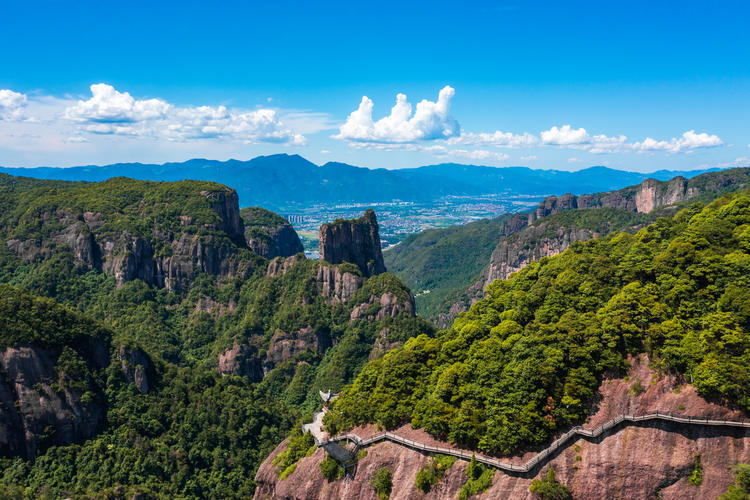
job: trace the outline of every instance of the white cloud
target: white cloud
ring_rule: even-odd
[[[750,167],[750,157],[739,157],[732,161],[713,163],[704,163],[696,167],[700,169],[715,168],[743,168]]]
[[[663,151],[671,153],[690,152],[699,148],[707,148],[720,146],[724,143],[718,136],[705,133],[697,133],[693,130],[689,130],[683,134],[680,138],[673,138],[668,141],[658,141],[649,137],[641,142],[633,143],[633,149],[638,152],[644,152]]]
[[[358,109],[351,113],[344,124],[340,126],[339,133],[331,137],[354,142],[368,142],[389,144],[406,143],[425,141],[455,137],[460,134],[460,124],[449,114],[450,102],[455,93],[454,89],[446,85],[439,93],[437,102],[423,100],[417,104],[416,110],[412,116],[412,107],[405,94],[398,94],[396,103],[391,110],[391,114],[374,122],[372,117],[373,101],[364,95]]]
[[[546,145],[566,146],[575,145],[586,144],[590,141],[590,137],[584,128],[574,129],[569,125],[564,125],[561,127],[553,126],[551,129],[541,132],[542,143]]]
[[[428,146],[421,146],[416,149],[420,151],[431,153],[442,159],[466,159],[476,161],[492,161],[497,162],[509,160],[509,155],[502,153],[484,150],[450,149],[441,145],[430,145]]]
[[[568,163],[581,163],[584,161],[580,159],[575,157],[572,157],[567,160]]]
[[[136,100],[127,92],[119,92],[109,85],[101,83],[89,86],[93,97],[85,101],[81,100],[75,105],[65,109],[65,117],[70,120],[81,122],[108,123],[131,123],[164,118],[171,107],[168,103],[159,99]]]
[[[66,108],[64,115],[67,120],[78,125],[80,132],[104,135],[143,136],[174,141],[186,141],[198,139],[221,138],[249,143],[258,142],[282,143],[300,145],[305,143],[305,138],[284,125],[274,109],[240,110],[231,110],[223,106],[178,107],[159,99],[137,100],[127,92],[121,92],[106,84],[95,84],[90,87],[92,94],[91,98]]]
[[[591,138],[588,150],[591,153],[597,154],[608,153],[615,153],[622,152],[628,149],[629,145],[626,143],[627,137],[623,135],[615,137],[611,137],[604,135],[596,135]]]
[[[90,141],[85,137],[81,136],[71,136],[66,139],[66,142],[75,144],[76,143],[86,143]]]
[[[474,150],[456,149],[454,150],[449,150],[446,154],[447,156],[470,159],[473,160],[480,160],[484,161],[488,160],[501,161],[509,160],[509,154],[494,152],[486,150]]]
[[[331,151],[329,150],[324,149],[319,152],[322,154],[331,154]]]
[[[492,133],[462,133],[459,137],[455,137],[448,140],[449,144],[479,145],[484,146],[491,146],[501,148],[513,148],[530,147],[535,145],[540,141],[537,137],[531,134],[526,133],[520,134],[515,134],[507,132],[496,131]]]
[[[0,89],[0,120],[14,121],[23,119],[24,115],[24,108],[27,106],[28,100],[26,95],[7,89]]]
[[[539,158],[535,155],[526,155],[528,156],[524,156],[520,157],[520,160],[525,161],[535,161]]]
[[[658,141],[649,137],[641,142],[629,143],[625,135],[611,137],[601,134],[592,136],[584,128],[574,129],[569,125],[565,125],[559,128],[555,126],[540,133],[542,144],[584,150],[594,154],[612,153],[637,152],[641,153],[646,152],[662,151],[672,153],[691,152],[696,149],[720,146],[724,143],[718,136],[704,133],[697,133],[693,130],[687,131],[679,138],[673,138],[668,141]]]

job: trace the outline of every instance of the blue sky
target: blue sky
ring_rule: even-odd
[[[750,8],[746,2],[545,2],[536,1],[394,3],[322,2],[92,2],[14,2],[3,6],[0,34],[0,164],[9,166],[70,165],[127,161],[161,162],[200,157],[227,159],[283,152],[300,154],[316,162],[341,161],[371,167],[408,167],[447,161],[493,165],[525,165],[535,168],[577,169],[602,164],[629,170],[683,169],[750,164]],[[391,115],[398,93],[407,96]]]

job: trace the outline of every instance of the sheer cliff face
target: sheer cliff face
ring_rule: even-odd
[[[377,219],[374,211],[370,209],[359,219],[347,220],[338,220],[333,223],[321,226],[319,232],[319,252],[321,260],[334,264],[348,262],[357,265],[362,273],[366,277],[382,273],[386,271],[382,255]]]
[[[573,227],[551,227],[547,224],[543,223],[536,226],[529,226],[515,237],[502,240],[494,250],[485,273],[482,289],[486,289],[491,283],[498,279],[506,279],[513,273],[522,269],[527,265],[544,257],[550,257],[558,254],[565,250],[575,241],[584,241],[601,235],[590,230]]]
[[[91,394],[101,393],[101,388],[88,384],[78,385],[66,384],[67,375],[57,362],[62,351],[58,348],[30,346],[7,347],[0,355],[0,456],[20,456],[32,458],[49,446],[70,444],[93,436],[104,421],[105,409],[102,395],[92,398],[84,397],[85,392]],[[107,348],[103,341],[95,344],[95,351],[92,358],[85,360],[93,370],[102,369],[108,362]]]
[[[621,428],[594,440],[581,439],[574,441],[540,468],[525,476],[496,471],[490,488],[482,494],[471,498],[488,499],[506,498],[531,500],[535,498],[528,489],[533,479],[543,478],[549,466],[553,466],[558,480],[569,487],[574,498],[595,500],[616,499],[693,499],[716,498],[734,481],[732,465],[750,460],[750,437],[742,430],[688,427],[671,424],[651,424]],[[329,482],[321,475],[319,463],[326,457],[322,449],[301,460],[293,473],[279,481],[272,458],[285,449],[284,442],[262,463],[256,476],[258,487],[254,499],[377,499],[369,480],[380,467],[388,467],[393,477],[392,499],[455,499],[466,478],[467,461],[457,460],[447,471],[445,476],[427,495],[416,488],[415,479],[420,469],[429,463],[429,457],[403,446],[386,441],[366,448],[368,453],[358,461],[354,478]],[[740,412],[700,398],[692,386],[668,376],[659,375],[649,369],[647,358],[633,358],[629,378],[605,379],[599,388],[598,403],[585,428],[594,428],[622,413],[670,412],[686,415],[699,414],[718,419],[742,419]],[[424,431],[412,429],[408,424],[392,432],[417,441],[427,440],[428,445],[451,446],[432,440]],[[703,468],[703,483],[697,487],[690,484],[688,479],[693,470],[696,455],[700,455]],[[515,464],[525,462],[536,454],[537,450],[504,459]],[[639,396],[629,395],[629,389],[636,378],[642,381],[645,389]],[[358,427],[356,431],[362,434],[379,432],[372,425],[373,429]]]
[[[63,249],[72,253],[78,265],[84,268],[101,270],[114,276],[119,284],[139,278],[149,284],[172,291],[185,291],[196,274],[203,273],[221,277],[242,276],[248,271],[249,263],[241,257],[241,252],[246,248],[243,224],[239,214],[238,199],[234,190],[222,187],[185,193],[182,183],[174,183],[172,188],[182,199],[173,201],[174,193],[168,192],[155,199],[115,199],[121,204],[111,211],[101,210],[102,201],[94,196],[87,197],[81,196],[81,202],[65,204],[64,191],[43,209],[34,207],[32,201],[28,210],[45,210],[37,216],[42,225],[38,232],[21,235],[11,233],[6,240],[7,247],[22,258],[29,261],[44,259]]]
[[[267,259],[272,259],[276,257],[288,257],[304,251],[303,246],[296,232],[288,221],[279,215],[259,207],[249,207],[242,209],[241,214],[245,227],[245,238],[250,249]]]
[[[413,318],[415,314],[414,298],[410,291],[400,295],[389,289],[364,294],[360,292],[369,280],[347,270],[346,266],[331,265],[327,263],[311,261],[301,256],[297,255],[286,258],[277,257],[268,263],[266,275],[269,284],[276,282],[283,288],[281,282],[288,273],[301,282],[309,280],[313,287],[313,296],[299,297],[295,301],[309,305],[319,299],[327,307],[345,306],[349,323],[358,320],[378,321],[405,315]],[[218,370],[225,375],[242,375],[258,382],[277,366],[308,350],[323,354],[335,344],[329,328],[308,324],[299,328],[283,330],[276,329],[267,345],[260,345],[262,335],[252,336],[243,343],[236,343],[219,355]],[[387,336],[383,335],[381,342],[387,342]]]
[[[658,207],[682,202],[698,196],[702,191],[697,187],[689,185],[689,181],[683,177],[679,176],[665,182],[652,179],[645,179],[640,185],[622,189],[617,191],[577,196],[566,194],[560,197],[551,196],[542,201],[535,211],[529,213],[529,224],[546,216],[567,210],[578,209],[609,207],[641,213],[648,213]]]
[[[440,314],[437,322],[441,327],[449,326],[456,316],[467,309],[483,295],[487,287],[496,280],[505,279],[531,262],[563,252],[575,241],[583,241],[608,234],[610,230],[594,231],[572,225],[554,227],[539,219],[567,211],[597,208],[611,208],[631,212],[647,214],[660,207],[672,205],[695,198],[705,193],[736,189],[750,185],[750,172],[747,168],[700,175],[689,180],[679,176],[665,182],[647,178],[641,184],[616,191],[578,196],[567,194],[559,197],[551,196],[542,201],[535,210],[529,213],[527,220],[522,220],[502,233],[488,264],[477,281],[468,287],[461,300],[452,304],[448,310]],[[617,231],[624,230],[618,226],[612,226],[611,230]]]

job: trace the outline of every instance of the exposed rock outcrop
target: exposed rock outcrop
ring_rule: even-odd
[[[319,252],[321,260],[334,264],[348,262],[357,265],[365,278],[387,271],[383,260],[377,220],[374,210],[368,209],[361,218],[349,220],[339,219],[332,223],[321,225],[319,232]]]
[[[228,349],[219,356],[219,372],[224,375],[246,376],[253,381],[260,381],[264,375],[261,361],[259,357],[256,349],[245,344],[239,344],[235,343],[232,348]]]
[[[126,379],[135,385],[142,394],[147,393],[151,387],[154,369],[150,359],[146,353],[139,348],[131,348],[121,347],[118,353],[120,360],[121,370]]]
[[[364,281],[362,277],[350,272],[342,271],[339,267],[333,266],[320,265],[317,274],[317,278],[321,295],[333,302],[347,303],[362,286]]]
[[[379,297],[373,295],[365,302],[353,308],[350,316],[351,320],[361,319],[365,319],[378,321],[388,317],[394,318],[403,313],[409,316],[414,316],[414,298],[410,293],[407,300],[403,301],[398,298],[397,295],[391,292],[387,292]]]
[[[139,278],[151,285],[174,291],[185,290],[196,275],[202,273],[223,277],[245,276],[250,264],[238,254],[246,247],[243,224],[240,218],[237,193],[227,187],[208,191],[202,190],[194,196],[205,198],[211,211],[216,215],[215,222],[199,221],[187,213],[154,223],[147,232],[136,232],[132,222],[124,223],[123,229],[113,230],[112,226],[123,223],[118,220],[124,216],[118,213],[109,214],[66,208],[42,213],[38,216],[46,228],[44,237],[10,238],[5,242],[9,249],[29,262],[47,258],[64,246],[72,253],[78,265],[86,269],[97,269],[113,275],[119,284]],[[148,220],[150,209],[146,207],[138,217]]]
[[[245,238],[249,248],[260,255],[268,259],[276,257],[288,257],[304,251],[303,246],[296,232],[290,223],[282,217],[268,210],[258,207],[243,208],[241,214],[245,227]]]
[[[330,332],[324,329],[316,329],[309,325],[292,334],[279,330],[278,329],[272,338],[262,362],[263,370],[264,375],[271,371],[276,365],[294,358],[296,355],[309,349],[322,354],[332,346],[332,341],[330,336]]]
[[[695,198],[705,193],[716,193],[722,191],[730,191],[750,185],[750,169],[735,169],[704,174],[688,180],[680,176],[667,181],[647,179],[640,184],[615,191],[575,196],[571,194],[547,197],[525,218],[515,217],[500,231],[498,243],[479,279],[467,288],[460,299],[438,315],[437,324],[444,327],[449,326],[457,315],[467,310],[481,297],[489,284],[498,279],[506,279],[513,273],[523,268],[531,262],[563,252],[575,241],[583,241],[607,234],[611,231],[598,232],[580,228],[574,225],[554,228],[552,235],[549,227],[539,219],[570,210],[581,210],[595,208],[610,208],[639,213],[649,213],[658,208],[676,204]]]
[[[583,241],[600,236],[600,234],[587,229],[583,229],[575,227],[559,227],[550,229],[547,224],[543,223],[536,226],[530,226],[514,237],[503,239],[493,251],[489,264],[485,272],[483,287],[484,290],[493,282],[498,279],[507,279],[511,274],[544,257],[550,257],[565,251],[574,241]]]
[[[653,179],[646,179],[641,184],[616,191],[577,196],[566,194],[560,197],[551,196],[542,201],[536,209],[529,213],[529,225],[539,219],[565,210],[609,207],[641,213],[649,213],[658,207],[682,202],[700,195],[703,190],[696,186],[690,186],[688,180],[683,177],[679,176],[667,181],[660,181]]]
[[[51,445],[64,445],[83,440],[95,435],[105,417],[105,407],[99,396],[96,396],[97,389],[89,385],[70,387],[66,382],[67,376],[55,366],[61,349],[46,348],[35,346],[7,347],[0,356],[0,456],[20,456],[32,458]],[[108,361],[106,345],[96,345],[92,357],[86,360],[95,369],[102,369]]]
[[[528,475],[513,475],[496,470],[491,488],[475,498],[488,499],[506,498],[531,500],[535,497],[527,490],[533,479],[544,475],[549,465],[554,468],[558,480],[570,488],[574,499],[693,499],[716,498],[733,482],[732,465],[750,461],[750,435],[744,430],[691,427],[669,424],[650,424],[617,429],[598,439],[573,441],[546,464]],[[394,481],[390,499],[455,499],[466,477],[467,461],[457,460],[444,477],[428,494],[421,493],[415,486],[416,473],[430,461],[428,456],[391,442],[382,442],[367,448],[367,455],[358,460],[355,477],[328,482],[321,474],[319,465],[326,455],[322,449],[301,460],[294,471],[285,480],[279,480],[272,464],[273,457],[284,450],[286,443],[279,445],[263,463],[256,474],[257,489],[254,499],[377,499],[369,480],[380,467],[387,467]],[[698,395],[694,388],[672,377],[661,376],[649,369],[647,358],[633,359],[629,378],[605,379],[599,388],[599,403],[585,427],[593,428],[621,413],[644,413],[657,410],[720,419],[740,419],[744,416],[738,411],[707,401]],[[447,443],[439,442],[423,431],[407,425],[392,431],[404,437],[433,445],[452,447]],[[700,455],[703,468],[703,483],[697,487],[690,484],[688,479],[693,469],[696,455]],[[646,390],[636,397],[628,390],[636,378],[642,381]],[[538,449],[506,459],[519,464],[536,455]],[[354,429],[362,438],[379,431],[374,425]]]
[[[349,321],[363,320],[374,321],[406,315],[413,318],[415,312],[414,297],[403,285],[399,288],[383,278],[363,278],[352,265],[333,265],[323,262],[309,260],[299,254],[288,258],[277,257],[270,261],[266,269],[266,279],[285,279],[288,273],[301,281],[309,280],[311,287],[307,288],[306,294],[296,298],[296,303],[307,305],[318,297],[328,306],[341,305],[348,307]],[[219,357],[218,364],[220,373],[247,376],[254,380],[260,380],[274,368],[280,364],[293,359],[308,350],[322,355],[335,343],[328,328],[309,324],[295,331],[274,330],[270,341],[259,332],[225,350]],[[370,280],[382,280],[371,288],[368,294],[360,292]],[[389,342],[386,334],[382,334],[382,341],[378,349],[384,348]]]

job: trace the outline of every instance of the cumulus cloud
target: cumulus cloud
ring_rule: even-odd
[[[81,100],[65,109],[64,115],[66,119],[80,127],[80,131],[95,134],[130,136],[145,136],[176,141],[185,141],[197,139],[220,138],[239,140],[246,142],[262,142],[283,143],[299,145],[305,143],[304,137],[285,126],[279,118],[276,111],[271,109],[260,109],[251,111],[231,110],[223,106],[213,107],[209,106],[187,107],[174,106],[160,99],[136,99],[127,92],[120,92],[108,84],[95,84],[90,87],[92,97],[87,100]]]
[[[24,117],[24,108],[27,106],[28,100],[26,95],[7,89],[0,89],[0,120],[5,120],[10,121],[19,120]]]
[[[553,126],[551,129],[541,132],[542,143],[546,145],[565,146],[586,144],[590,141],[590,137],[584,128],[574,129],[569,125],[564,125],[561,127]]]
[[[437,102],[423,100],[417,104],[416,110],[412,116],[412,105],[408,102],[406,94],[397,94],[396,103],[391,110],[391,114],[377,121],[373,120],[372,115],[374,103],[367,96],[363,96],[358,108],[349,115],[345,123],[340,126],[339,133],[331,137],[353,142],[392,143],[406,143],[450,138],[460,135],[460,125],[450,114],[450,102],[455,93],[454,89],[448,85],[440,90]]]
[[[165,118],[170,108],[168,103],[159,99],[136,100],[127,92],[119,92],[109,85],[101,83],[89,86],[93,97],[85,101],[81,100],[75,105],[67,108],[64,116],[70,120],[81,122],[108,123],[130,123]]]
[[[593,154],[635,152],[643,153],[648,152],[663,151],[669,153],[691,152],[700,148],[716,147],[725,144],[718,136],[705,133],[697,133],[693,130],[687,131],[679,138],[673,138],[668,141],[663,140],[659,141],[649,137],[642,141],[633,143],[627,141],[627,137],[623,135],[612,137],[601,134],[592,136],[584,128],[574,129],[568,124],[561,127],[555,126],[548,130],[540,133],[542,143],[546,145],[585,150]]]
[[[668,141],[658,141],[649,137],[641,142],[633,143],[633,150],[640,152],[644,152],[663,151],[671,153],[690,152],[696,149],[715,147],[722,145],[723,141],[716,135],[710,135],[706,133],[696,133],[695,130],[689,130],[683,134],[680,138],[673,138]]]

